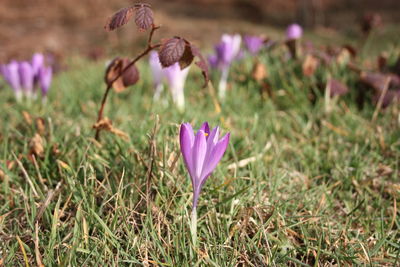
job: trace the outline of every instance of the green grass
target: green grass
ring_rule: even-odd
[[[262,99],[259,94],[259,85],[250,79],[251,60],[246,60],[233,68],[228,98],[222,105],[222,111],[217,113],[208,89],[200,89],[201,79],[199,72],[192,71],[186,86],[186,113],[180,114],[172,104],[169,95],[165,93],[165,101],[153,104],[151,83],[145,64],[140,65],[143,77],[139,84],[120,94],[112,93],[106,108],[106,116],[113,120],[113,125],[129,135],[129,141],[103,131],[100,144],[94,140],[93,128],[103,91],[103,63],[71,62],[69,70],[56,76],[47,105],[15,103],[10,90],[1,90],[0,167],[3,173],[0,177],[0,265],[11,266],[37,265],[40,261],[46,266],[131,266],[142,265],[177,266],[330,266],[330,264],[371,266],[400,264],[400,222],[398,218],[400,138],[398,105],[380,112],[376,120],[372,120],[375,107],[368,102],[361,111],[354,102],[356,75],[339,67],[331,68],[330,74],[348,83],[352,91],[350,95],[331,102],[327,108],[322,93],[313,106],[307,98],[311,89],[315,90],[315,80],[302,77],[298,64],[293,61],[283,62],[284,52],[277,51],[270,55],[264,55],[260,60],[267,65],[270,83],[274,92],[274,98]],[[180,122],[190,122],[198,128],[203,121],[222,126],[223,132],[231,132],[231,142],[220,164],[204,186],[198,208],[198,249],[192,248],[189,227],[192,193],[191,184],[179,152],[178,134]],[[41,132],[44,150],[44,158],[29,159],[30,141],[39,130],[34,122],[38,118],[45,120],[45,131]],[[249,157],[254,160],[236,169],[227,167]],[[327,69],[319,69],[317,76],[327,78]],[[23,111],[31,115],[32,122],[24,118]]]

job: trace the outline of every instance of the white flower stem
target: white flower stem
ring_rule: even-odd
[[[221,77],[218,88],[219,94],[220,99],[225,99],[227,86],[227,82],[229,74],[229,67],[227,67],[222,70]]]
[[[157,84],[154,95],[153,97],[154,101],[159,101],[161,96],[161,94],[164,88],[163,84],[159,83],[160,84]]]
[[[196,208],[193,208],[191,215],[191,221],[190,228],[192,240],[193,246],[196,250],[197,244],[197,212]]]
[[[21,91],[19,90],[17,91],[15,91],[15,97],[17,101],[17,102],[21,102],[23,95]]]
[[[178,88],[177,86],[172,92],[172,97],[175,104],[180,112],[183,112],[185,108],[184,90],[182,86],[182,88],[180,87]]]

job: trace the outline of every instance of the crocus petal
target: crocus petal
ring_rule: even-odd
[[[233,37],[232,44],[233,50],[232,48],[233,52],[233,58],[235,58],[239,53],[241,49],[240,50],[241,44],[241,36],[239,34],[235,34]]]
[[[290,25],[289,25],[286,31],[286,39],[291,40],[298,39],[302,37],[303,31],[302,27],[299,25],[295,23]]]
[[[209,127],[208,122],[204,122],[200,128],[199,130],[201,130],[205,132],[206,134],[206,138],[207,140],[209,133],[210,135],[210,131]]]
[[[34,77],[32,67],[29,62],[21,62],[19,65],[19,70],[20,80],[21,86],[27,94],[31,94],[33,89],[33,79]]]
[[[257,53],[263,48],[264,44],[264,39],[260,37],[256,36],[248,36],[248,35],[244,37],[244,42],[248,51],[252,54],[256,54]]]
[[[175,103],[178,107],[179,109],[183,110],[184,106],[184,86],[190,67],[190,66],[182,70],[181,69],[179,63],[175,63],[169,67],[163,69],[165,75],[167,79],[172,96]]]
[[[180,132],[180,144],[181,150],[185,164],[187,168],[192,179],[193,186],[194,169],[192,157],[192,148],[194,143],[194,139],[195,139],[192,127],[189,123],[185,123],[181,125]]]
[[[196,135],[195,137],[192,154],[192,158],[194,169],[194,173],[195,177],[193,177],[195,186],[199,183],[200,176],[202,172],[206,153],[207,151],[207,146],[205,132],[201,130],[199,130]]]
[[[18,62],[14,61],[13,61],[3,67],[5,68],[3,70],[5,73],[5,79],[9,84],[11,86],[15,93],[17,93],[21,91],[21,84],[19,74],[19,66]]]
[[[211,67],[214,68],[214,69],[218,67],[219,61],[218,56],[216,55],[209,55],[208,58],[208,62]]]
[[[35,53],[32,57],[31,63],[33,72],[34,75],[37,76],[39,75],[39,72],[40,70],[44,65],[45,58],[43,54],[39,53]]]
[[[219,127],[215,127],[211,132],[208,137],[207,142],[207,151],[206,153],[204,166],[206,166],[209,160],[210,156],[213,151],[214,148],[218,142],[219,134]],[[204,167],[203,168],[204,170]]]
[[[39,70],[39,74],[38,79],[39,77],[39,83],[41,88],[42,94],[42,96],[46,96],[48,92],[51,83],[52,77],[52,68],[50,67],[46,67],[42,66]]]
[[[224,154],[227,148],[229,142],[230,134],[228,133],[214,146],[212,151],[204,164],[203,170],[201,176],[202,183],[204,183],[204,180],[208,178],[208,177],[216,167],[219,162]]]
[[[150,54],[149,59],[149,64],[151,69],[154,86],[156,87],[160,84],[162,83],[162,79],[164,78],[164,74],[163,69],[159,60],[159,57],[157,52],[156,51],[152,51]]]

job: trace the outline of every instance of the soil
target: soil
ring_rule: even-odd
[[[256,33],[273,34],[275,28],[282,30],[289,23],[296,21],[310,28],[320,25],[332,28],[345,28],[356,23],[363,13],[370,11],[383,13],[384,22],[399,22],[400,0],[382,0],[378,2],[374,0],[279,0],[154,0],[146,1],[152,5],[157,23],[163,25],[159,33],[159,37],[182,36],[199,43],[209,45],[218,39],[221,33],[226,32]],[[0,7],[0,63],[13,58],[25,58],[37,51],[50,51],[59,55],[74,53],[81,53],[95,58],[121,49],[133,50],[145,41],[146,35],[137,31],[132,23],[119,30],[109,33],[105,32],[103,27],[108,17],[121,8],[130,5],[137,1],[117,0],[2,0]]]

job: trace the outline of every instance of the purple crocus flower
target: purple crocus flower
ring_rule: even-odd
[[[230,66],[232,62],[242,56],[241,49],[240,50],[241,42],[241,36],[238,34],[232,35],[224,34],[221,38],[221,42],[215,46],[215,55],[209,57],[209,61],[212,67],[218,67],[221,71],[221,77],[218,88],[220,98],[225,98],[226,93],[227,81],[229,73]]]
[[[286,39],[289,40],[293,40],[300,39],[302,37],[303,31],[302,27],[298,24],[294,23],[289,25],[286,30]]]
[[[190,68],[190,66],[182,70],[178,62],[176,62],[176,63],[168,67],[163,69],[163,72],[167,80],[172,96],[174,102],[177,106],[180,111],[184,110],[185,101],[184,103],[184,87],[186,79],[187,76]]]
[[[208,58],[208,62],[212,69],[213,68],[218,68],[218,64],[219,64],[218,60],[218,56],[213,54],[214,55],[209,55]]]
[[[22,96],[22,92],[21,87],[19,72],[19,65],[17,61],[12,61],[8,64],[4,65],[2,65],[1,71],[2,69],[2,74],[5,80],[10,86],[13,90],[15,94],[17,101],[21,100]]]
[[[31,64],[32,68],[35,78],[37,77],[38,79],[39,72],[42,66],[43,67],[45,64],[45,58],[43,54],[39,53],[35,53],[32,57]]]
[[[207,179],[216,167],[226,150],[229,142],[230,135],[229,133],[220,139],[219,138],[219,134],[220,132],[219,127],[215,127],[211,132],[208,124],[206,121],[200,128],[195,135],[191,126],[189,123],[182,124],[180,130],[180,146],[184,161],[191,178],[193,189],[193,209],[196,209],[201,189]]]
[[[155,87],[154,100],[159,100],[159,99],[164,87],[163,86],[162,80],[164,79],[164,72],[161,63],[160,63],[158,54],[155,50],[150,53],[149,59],[149,63],[152,74],[154,89]]]
[[[27,98],[31,98],[33,96],[34,80],[34,76],[33,69],[30,63],[25,61],[19,63],[18,72],[19,70],[20,83],[23,90]]]
[[[244,37],[244,43],[247,49],[250,53],[254,55],[258,53],[264,46],[264,39],[258,36],[252,36],[248,35]]]
[[[180,146],[184,161],[192,181],[193,193],[193,206],[191,216],[191,223],[190,228],[194,246],[196,246],[197,240],[197,205],[200,193],[203,186],[207,179],[214,170],[224,154],[228,145],[230,137],[229,133],[220,139],[219,138],[219,127],[215,127],[211,132],[208,123],[205,121],[195,135],[192,126],[188,123],[182,123],[180,130]]]
[[[39,68],[38,75],[39,87],[40,85],[42,97],[43,101],[45,101],[49,90],[52,78],[52,69],[51,67],[47,67],[43,66]]]
[[[241,40],[241,36],[238,34],[232,35],[224,34],[221,38],[221,42],[215,46],[215,50],[221,67],[225,66],[229,66],[237,57],[240,53]]]

